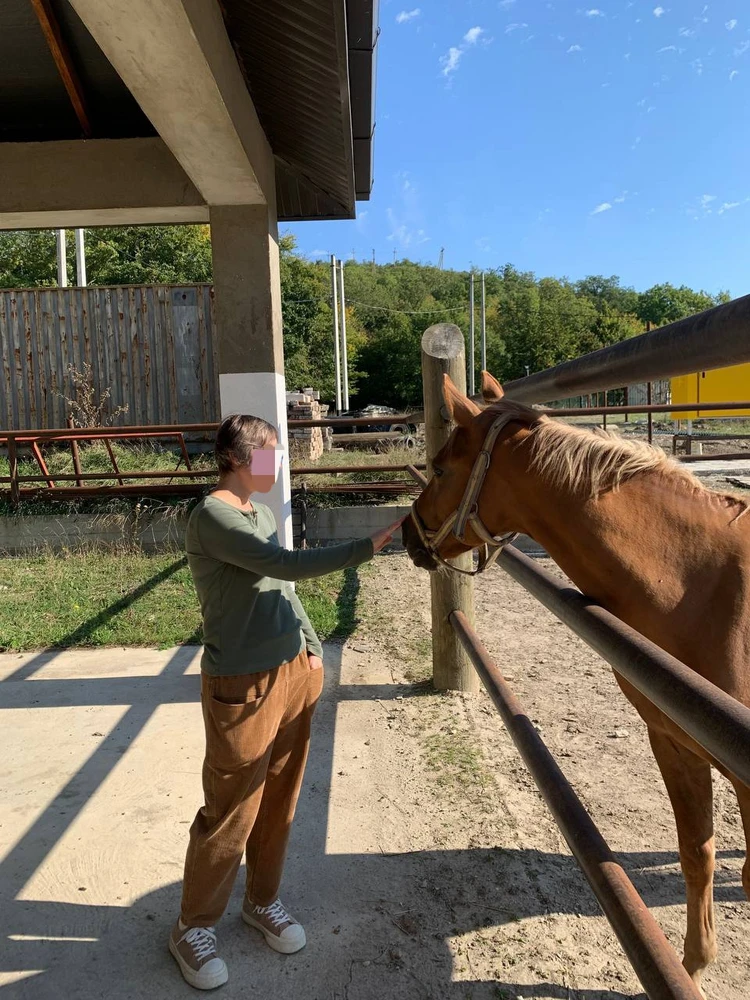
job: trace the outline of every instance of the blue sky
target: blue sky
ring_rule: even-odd
[[[388,262],[396,257],[435,262],[442,246],[446,268],[497,267],[507,262],[539,274],[578,278],[588,274],[616,274],[639,289],[664,280],[739,295],[750,291],[750,15],[746,0],[596,0],[596,6],[562,0],[396,0],[382,0],[380,10],[374,188],[370,203],[359,203],[357,221],[291,225],[305,255],[351,257]]]

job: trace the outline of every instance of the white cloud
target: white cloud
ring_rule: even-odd
[[[738,23],[737,19],[731,19],[725,23],[725,26],[728,31],[734,30]]]
[[[580,52],[584,50],[582,48],[579,44],[575,44],[568,47],[567,54]]]
[[[729,76],[729,80],[732,81],[739,73],[740,72],[735,69],[734,69],[730,72]]]
[[[718,211],[719,215],[723,214],[728,211],[740,206],[742,203],[738,201],[733,202],[725,202]]]
[[[469,45],[474,45],[485,30],[479,26],[470,28],[464,36],[464,42]]]
[[[584,11],[586,17],[592,18],[597,17],[604,17],[606,16],[602,10],[596,8],[592,8]]]
[[[688,38],[695,37],[696,33],[695,29],[685,27],[680,28],[678,33],[680,37],[684,37]]]
[[[396,17],[396,23],[401,24],[408,22],[420,16],[421,12],[421,8],[416,8],[410,11],[402,10]]]
[[[703,62],[700,58],[691,62],[692,67],[699,76],[702,75],[704,67]]]
[[[446,55],[441,57],[442,73],[444,76],[448,76],[458,68],[463,51],[462,49],[455,47],[451,47]]]
[[[613,199],[615,204],[620,204],[625,202],[628,194],[625,190],[620,196]]]
[[[678,51],[677,46],[673,45],[669,45],[661,48],[657,50],[657,54],[673,51]]]
[[[739,45],[734,51],[735,56],[740,56],[750,49],[750,40],[746,40]]]
[[[508,9],[515,4],[516,0],[500,0],[499,7],[507,10]]]
[[[667,13],[666,9],[658,5],[653,11],[654,16],[658,18],[662,17],[666,13]]]
[[[716,200],[716,195],[705,194],[700,197],[700,202],[701,206],[705,209],[714,201]]]
[[[452,46],[445,55],[440,58],[440,63],[442,67],[442,75],[448,77],[457,70],[462,57],[468,49],[476,44],[485,32],[483,28],[476,26],[469,29],[464,36],[461,46]],[[487,39],[485,44],[489,44],[492,39]]]
[[[612,204],[608,202],[605,202],[598,205],[590,214],[593,215],[600,214],[609,210],[612,208]]]
[[[512,23],[505,28],[505,33],[510,34],[517,30],[528,28],[528,23]]]
[[[637,136],[631,146],[632,151],[633,150],[637,149],[638,145],[642,142],[642,138],[641,136]]]

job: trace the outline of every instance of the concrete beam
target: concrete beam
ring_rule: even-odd
[[[71,4],[169,148],[209,204],[228,205],[274,204],[274,165],[272,152],[260,124],[224,24],[218,2],[202,0],[71,0]]]
[[[205,201],[159,137],[150,138],[29,143],[0,143],[0,229],[87,227],[105,225],[208,222],[209,213]]]

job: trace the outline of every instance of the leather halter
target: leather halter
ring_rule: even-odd
[[[478,512],[479,498],[490,466],[492,453],[498,437],[503,428],[516,417],[507,413],[498,416],[489,429],[482,447],[476,459],[459,506],[443,523],[438,530],[430,530],[424,525],[416,509],[416,500],[411,509],[411,517],[424,548],[431,557],[454,572],[471,576],[481,573],[492,566],[504,547],[517,537],[517,531],[498,536],[492,535],[483,523]],[[469,526],[484,543],[480,550],[478,567],[472,571],[460,569],[452,565],[438,553],[438,549],[451,533],[460,542],[466,545],[466,533]]]

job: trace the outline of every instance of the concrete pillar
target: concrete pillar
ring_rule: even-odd
[[[210,217],[212,241],[215,327],[218,341],[220,403],[222,418],[232,413],[247,413],[264,418],[278,427],[280,444],[288,445],[283,353],[281,297],[277,225],[273,209],[266,205],[235,206],[211,206]],[[288,462],[284,462],[279,482],[265,500],[273,510],[279,526],[279,537],[282,544],[292,548],[291,490]]]

